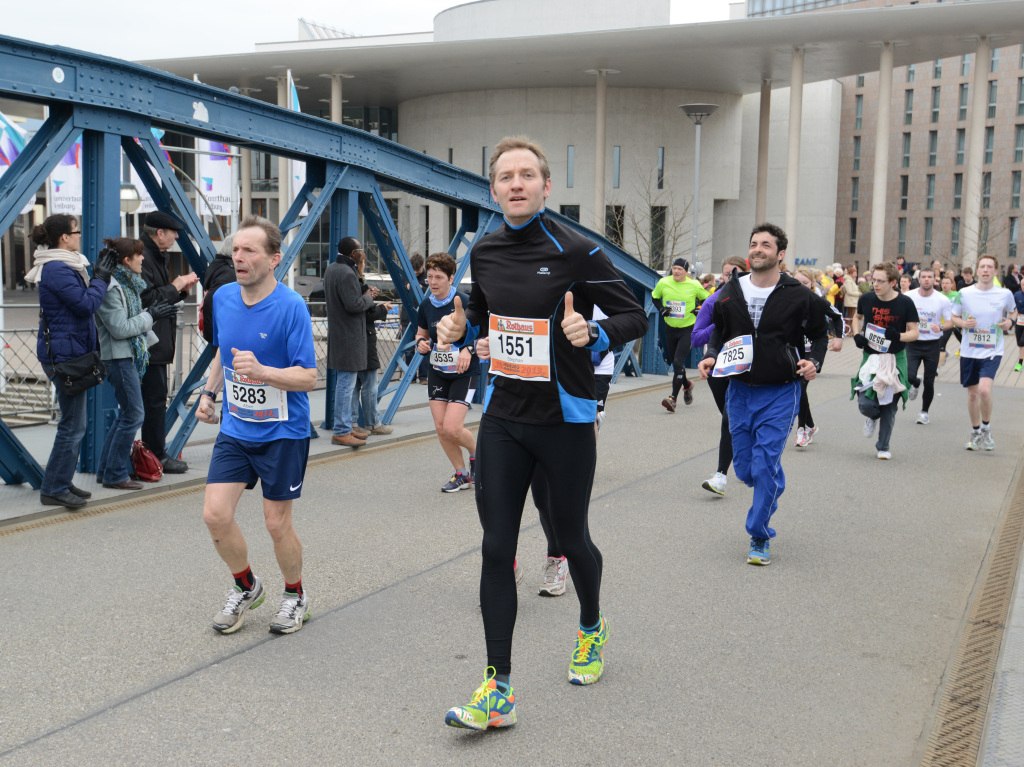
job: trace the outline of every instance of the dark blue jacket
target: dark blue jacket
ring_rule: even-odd
[[[49,327],[50,335],[50,345],[54,361],[59,363],[84,355],[98,348],[97,332],[93,315],[101,304],[107,289],[107,283],[101,280],[92,279],[88,288],[78,272],[63,262],[49,262],[43,268],[39,288],[39,301]],[[51,363],[44,339],[42,318],[40,323],[37,341],[37,358],[47,365]]]

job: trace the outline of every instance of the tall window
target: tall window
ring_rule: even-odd
[[[982,181],[982,197],[981,201],[983,209],[989,209],[991,201],[991,171],[983,172]]]
[[[625,210],[624,206],[618,205],[607,205],[605,219],[605,235],[616,244],[621,246],[623,242],[625,215]]]
[[[858,211],[859,199],[859,177],[853,177],[852,180],[851,203],[851,211]]]
[[[864,74],[857,75],[856,86],[858,88],[864,87],[865,78]]]
[[[965,129],[957,129],[956,136],[956,146],[955,165],[964,165],[965,139]]]
[[[910,83],[915,81],[915,64],[909,64],[906,69],[906,82]]]
[[[902,175],[900,178],[900,185],[901,190],[900,195],[900,210],[904,211],[908,209],[909,179],[909,175]]]
[[[941,93],[941,86],[934,86],[932,90],[931,119],[931,123],[937,123],[939,120]]]
[[[934,167],[937,163],[937,151],[938,135],[937,131],[929,131],[929,154],[928,165]]]
[[[1017,251],[1019,232],[1019,218],[1015,217],[1011,217],[1009,220],[1008,254],[1009,258],[1014,259],[1017,255]]]
[[[1016,115],[1019,116],[1024,116],[1024,77],[1018,78],[1018,99]],[[1021,48],[1024,48],[1023,44]]]
[[[574,145],[568,145],[567,150],[567,169],[566,188],[574,188],[574,159],[575,149]]]
[[[932,243],[933,218],[927,216],[924,220],[924,240],[923,251],[924,255],[931,255]]]
[[[905,91],[904,125],[908,125],[912,124],[913,100],[914,92],[911,88]]]
[[[933,79],[940,79],[942,76],[942,59],[936,59],[933,64]]]
[[[898,218],[898,255],[905,255],[906,247],[906,218]]]
[[[857,218],[850,218],[850,227],[849,250],[850,255],[856,253],[857,223]]]
[[[1020,204],[1022,177],[1022,172],[1019,170],[1011,172],[1011,190],[1010,207],[1014,209],[1020,208]]]
[[[1024,125],[1017,125],[1015,131],[1014,158],[1014,162],[1017,163],[1024,161]]]
[[[664,189],[665,158],[665,151],[664,147],[659,147],[658,152],[657,179],[657,189]]]
[[[863,94],[858,94],[855,98],[855,130],[862,130],[863,103]]]
[[[963,173],[956,173],[954,177],[953,204],[953,209],[960,209],[962,203]]]
[[[991,48],[990,67],[990,73],[994,73],[998,72],[999,68],[999,48]]]
[[[580,219],[580,205],[560,205],[560,213],[564,216],[579,223]]]
[[[911,142],[911,133],[906,131],[903,135],[902,168],[910,168]]]
[[[968,95],[969,85],[966,83],[961,83],[959,87],[958,121],[966,121],[968,105]]]
[[[991,119],[996,117],[998,81],[992,80],[994,81],[989,81],[988,94],[988,109],[987,118]]]
[[[650,224],[651,228],[650,237],[650,259],[649,263],[653,266],[660,267],[664,259],[665,245],[666,206],[651,206],[650,213]]]
[[[926,186],[927,190],[926,199],[926,210],[934,210],[935,186],[935,181],[936,177],[935,174],[928,174],[926,178]]]
[[[987,126],[985,130],[984,148],[984,164],[990,164],[993,162],[994,144],[994,126]]]
[[[613,188],[620,188],[620,170],[621,148],[620,146],[613,146],[613,176],[612,181]]]
[[[969,76],[970,72],[971,54],[966,53],[961,56],[960,74],[965,77]]]
[[[955,217],[951,219],[951,240],[950,253],[953,257],[959,255],[960,227],[960,218]]]
[[[853,148],[853,170],[857,172],[860,168],[861,148],[861,136],[855,136],[853,140],[854,141]]]

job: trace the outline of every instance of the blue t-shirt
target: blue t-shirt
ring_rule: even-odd
[[[310,369],[317,367],[310,315],[302,297],[280,282],[271,294],[252,307],[245,306],[241,296],[241,285],[232,283],[223,286],[214,293],[213,336],[220,350],[222,367],[233,368],[232,348],[253,352],[260,364],[276,368],[300,367]],[[240,440],[252,442],[267,442],[284,438],[295,439],[308,438],[310,434],[310,408],[308,392],[288,391],[287,396],[287,421],[245,421],[229,412],[225,403],[221,432]],[[211,375],[225,375],[223,370],[211,371]]]
[[[426,329],[429,334],[432,345],[437,345],[437,325],[441,318],[450,314],[454,311],[454,297],[460,297],[464,309],[468,304],[468,296],[461,292],[456,292],[449,301],[439,307],[434,306],[431,300],[432,294],[428,291],[420,305],[418,315],[418,327]],[[473,353],[468,369],[463,373],[446,373],[433,368],[434,373],[445,379],[454,379],[479,374],[479,364],[477,356]],[[457,354],[459,350],[459,346],[452,344],[452,350]]]

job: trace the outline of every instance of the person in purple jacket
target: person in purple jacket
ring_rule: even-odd
[[[727,473],[733,457],[732,443],[727,412],[725,408],[725,399],[729,381],[729,377],[708,377],[708,384],[722,417],[718,463],[718,468],[715,475],[701,484],[703,488],[719,495],[724,495],[727,482]],[[694,348],[705,346],[715,328],[712,322],[712,309],[719,293],[715,291],[704,301],[697,316],[692,333],[692,344]],[[746,260],[738,256],[729,256],[724,260],[722,269],[723,281],[730,280],[735,272],[746,273],[748,269]]]
[[[112,271],[116,265],[113,256],[101,259],[94,265],[92,278],[87,271],[90,261],[80,252],[82,233],[77,218],[64,214],[54,214],[32,230],[32,239],[39,246],[34,255],[34,263],[25,280],[38,284],[41,316],[37,342],[37,356],[48,378],[54,379],[54,364],[65,362],[90,353],[99,347],[94,315],[104,299]],[[73,479],[87,425],[87,391],[69,397],[60,386],[56,388],[61,415],[53,447],[47,463],[40,491],[41,504],[76,509],[84,506],[91,493],[74,486]]]

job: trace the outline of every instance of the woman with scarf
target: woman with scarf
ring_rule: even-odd
[[[107,249],[101,255],[111,254],[117,262],[105,297],[96,314],[101,353],[118,405],[118,415],[108,431],[97,463],[97,481],[107,488],[134,490],[143,487],[129,477],[130,453],[136,434],[144,419],[141,382],[150,358],[147,339],[155,320],[176,315],[177,307],[160,301],[143,310],[140,295],[147,285],[141,277],[144,247],[142,240],[120,237],[103,241]]]
[[[97,350],[97,332],[92,318],[105,296],[113,267],[112,259],[98,259],[91,278],[86,268],[91,264],[80,251],[82,234],[77,218],[64,214],[54,214],[32,230],[32,239],[39,246],[34,255],[34,265],[25,277],[27,282],[39,284],[40,320],[37,342],[37,356],[48,378],[55,379],[54,365],[76,359]],[[53,447],[47,463],[40,491],[40,501],[47,506],[60,505],[74,509],[84,506],[91,493],[75,486],[72,482],[87,423],[87,391],[69,396],[57,385],[57,396],[61,414]]]

